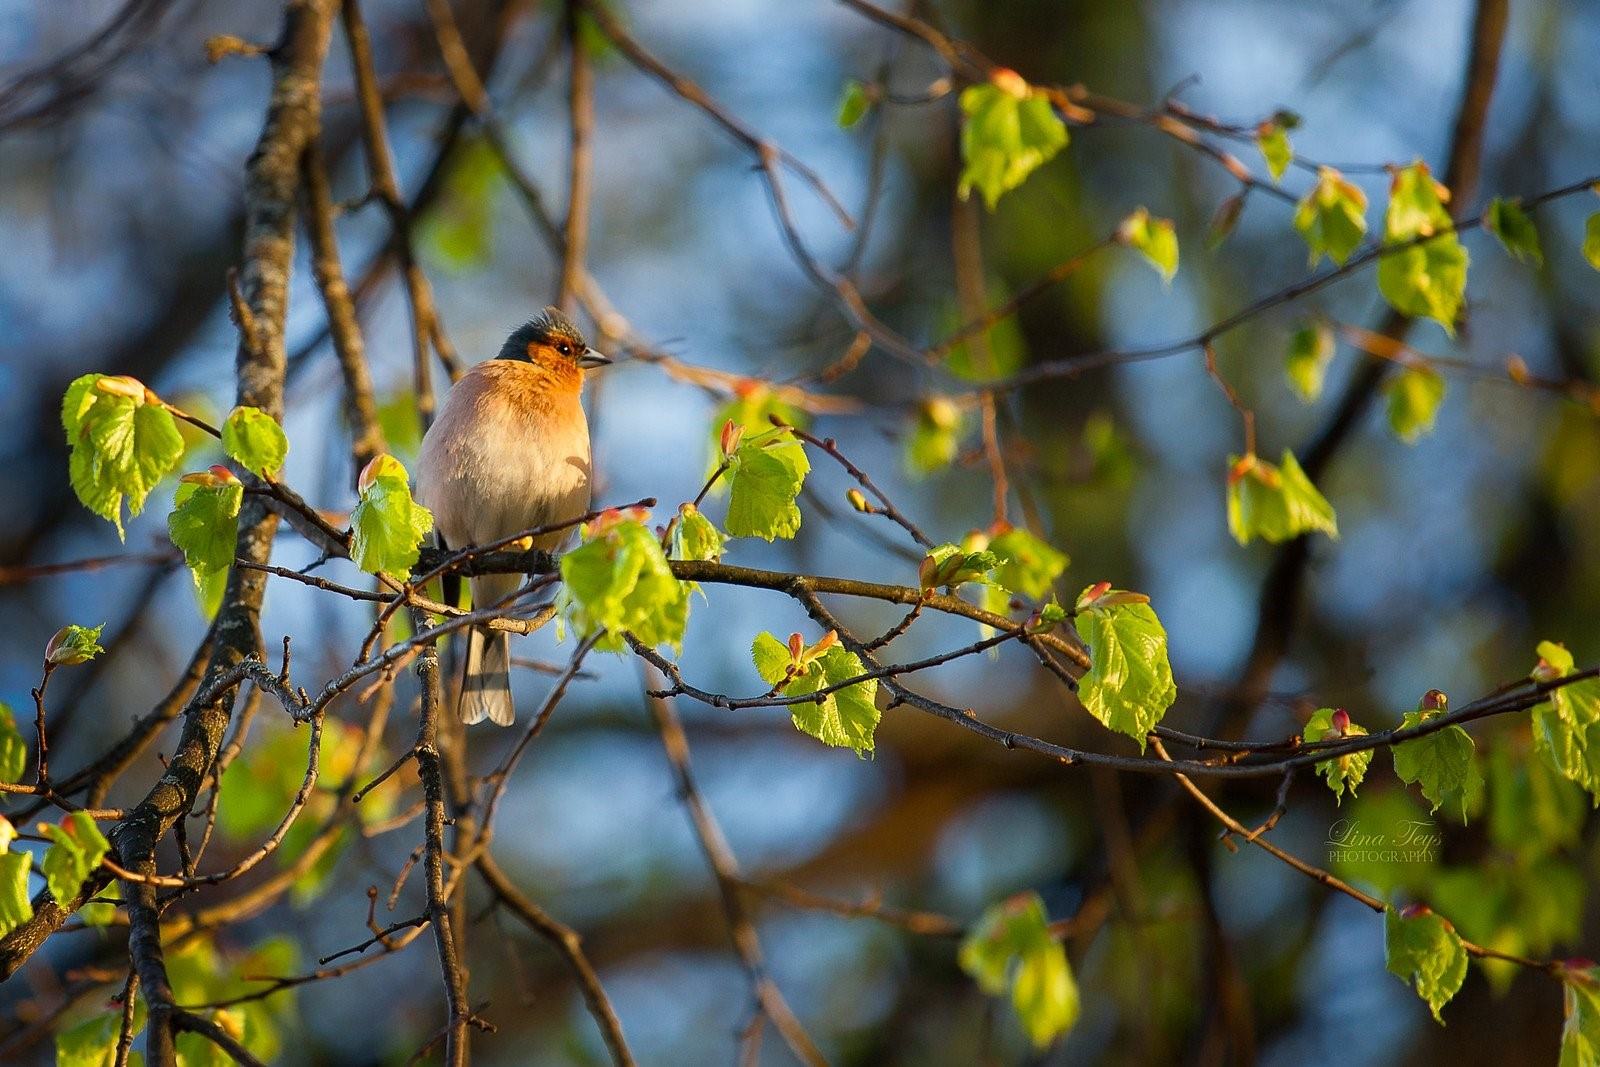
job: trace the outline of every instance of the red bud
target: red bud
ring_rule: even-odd
[[[744,426],[730,418],[724,424],[720,433],[720,447],[724,457],[730,457],[737,451],[744,432]]]
[[[792,660],[798,662],[804,651],[804,641],[802,635],[796,632],[791,634],[788,640],[787,645]]]
[[[1443,691],[1436,689],[1430,689],[1422,698],[1420,706],[1423,710],[1442,712],[1446,710],[1448,705],[1448,697]]]
[[[1401,908],[1399,914],[1402,919],[1412,920],[1432,914],[1431,909],[1426,904],[1418,903],[1412,903]]]
[[[1001,67],[993,70],[990,76],[991,83],[1004,92],[1019,99],[1025,99],[1029,94],[1030,90],[1027,81],[1015,71],[1008,68]]]
[[[1342,708],[1335,709],[1331,717],[1331,726],[1342,736],[1348,733],[1351,721],[1348,712]]]

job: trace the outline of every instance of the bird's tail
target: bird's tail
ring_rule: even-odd
[[[475,626],[469,629],[466,638],[465,668],[458,713],[462,722],[470,725],[488,719],[497,725],[508,726],[514,722],[515,710],[510,684],[510,660],[509,635],[504,631]],[[489,607],[516,587],[515,576],[511,578],[511,588],[501,588],[507,576],[484,576],[472,579],[474,608]]]

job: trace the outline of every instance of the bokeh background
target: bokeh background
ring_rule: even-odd
[[[1230,853],[1168,780],[1093,774],[995,746],[907,708],[886,712],[875,760],[816,746],[774,709],[728,713],[680,702],[702,787],[747,871],[841,897],[937,910],[968,922],[1005,893],[1036,888],[1060,919],[1119,871],[1110,917],[1066,943],[1084,995],[1084,1018],[1048,1062],[1215,1062],[1231,1033],[1268,1063],[1500,1062],[1553,1057],[1561,1018],[1556,986],[1537,975],[1471,976],[1440,1028],[1383,965],[1382,922],[1252,849]],[[205,62],[209,35],[271,41],[281,13],[271,1],[0,2],[0,87],[126,16],[59,79],[0,94],[0,558],[7,567],[129,552],[139,560],[0,586],[0,697],[22,709],[46,638],[62,623],[108,624],[112,652],[52,688],[52,762],[86,760],[167,692],[205,628],[188,575],[168,557],[163,489],[121,544],[71,496],[57,411],[65,383],[85,371],[133,374],[188,407],[226,413],[236,345],[222,284],[238,257],[243,166],[260,128],[268,71],[258,59]],[[1393,437],[1377,404],[1321,480],[1344,536],[1313,544],[1304,609],[1265,702],[1236,724],[1252,737],[1288,734],[1312,707],[1340,704],[1372,729],[1391,724],[1434,685],[1463,701],[1528,672],[1537,639],[1564,640],[1583,664],[1600,655],[1600,424],[1588,408],[1546,393],[1454,376],[1435,431],[1410,447]],[[1192,108],[1246,124],[1291,107],[1299,152],[1344,166],[1381,211],[1388,178],[1373,165],[1423,158],[1441,173],[1468,47],[1472,5],[1443,0],[940,2],[927,14],[1023,75],[1153,104],[1175,89]],[[677,1065],[731,1060],[750,994],[628,658],[596,656],[520,769],[500,816],[499,857],[527,892],[581,931],[640,1060]],[[1204,729],[1226,705],[1251,644],[1268,546],[1236,546],[1225,529],[1223,479],[1238,420],[1193,352],[1027,389],[1006,405],[1014,511],[1073,557],[1060,595],[1101,579],[1148,593],[1167,628],[1181,696],[1167,722]],[[873,309],[913,341],[932,342],[958,319],[951,249],[957,130],[953,97],[878,109],[852,131],[834,121],[843,82],[880,76],[909,97],[945,73],[929,53],[824,0],[630,0],[615,7],[638,40],[819,172],[857,216],[876,205],[862,246],[800,182],[787,183],[807,242],[824,263],[850,261]],[[846,351],[855,331],[789,256],[751,156],[694,109],[602,47],[596,60],[592,272],[638,334],[689,363],[778,380],[816,371]],[[998,300],[1107,233],[1137,205],[1176,220],[1184,259],[1169,288],[1130,251],[1108,250],[992,334],[995,357],[1013,365],[1183,337],[1308,272],[1287,206],[1255,195],[1230,241],[1207,251],[1206,220],[1235,184],[1221,169],[1141,123],[1075,129],[1070,147],[980,220],[985,280]],[[508,331],[554,297],[557,268],[526,210],[470,127],[443,141],[451,96],[421,4],[368,3],[404,192],[423,203],[418,239],[448,334],[468,361],[491,356]],[[853,1063],[1023,1062],[1031,1056],[1007,1011],[959,972],[954,941],[767,902],[756,908],[773,975],[830,1057]],[[1600,7],[1514,2],[1482,160],[1482,195],[1536,193],[1600,170]],[[1591,198],[1540,210],[1546,264],[1535,271],[1473,233],[1467,326],[1453,342],[1431,322],[1411,333],[1417,347],[1498,369],[1511,352],[1551,379],[1594,380],[1600,284],[1577,250]],[[591,395],[600,501],[659,497],[664,513],[700,487],[720,399],[638,360],[598,375]],[[858,401],[860,412],[815,421],[940,541],[989,523],[991,483],[972,431],[951,470],[914,478],[902,456],[915,402],[954,379],[876,354],[824,391]],[[477,1044],[486,1063],[599,1062],[604,1050],[565,971],[548,949],[473,893],[472,988],[501,1029]],[[284,1063],[403,1062],[435,1029],[442,1003],[430,947],[295,994]],[[523,167],[557,209],[566,194],[565,69],[550,5],[458,3],[470,41],[495,40],[489,87]],[[1473,936],[1549,903],[1547,952],[1593,955],[1594,834],[1523,868],[1478,820],[1410,870],[1345,871],[1401,893],[1466,868],[1500,880]],[[1382,308],[1369,270],[1228,334],[1217,355],[1257,417],[1264,455],[1310,439],[1363,356],[1341,347],[1323,401],[1303,405],[1281,373],[1290,333],[1314,311],[1369,325]],[[330,510],[354,502],[338,375],[302,246],[290,305],[289,482]],[[387,887],[419,836],[412,827],[350,843],[322,886],[219,936],[224,956],[286,934],[304,966],[365,936],[366,885]],[[902,581],[915,574],[887,524],[849,512],[844,474],[818,455],[795,542],[735,544],[734,563]],[[925,675],[926,689],[991,721],[1066,743],[1126,753],[1018,649]],[[784,597],[719,587],[696,605],[682,662],[690,680],[733,694],[759,691],[747,650],[755,632],[811,629]],[[293,633],[301,681],[324,680],[348,665],[371,618],[361,606],[276,581],[262,623],[269,646]],[[410,329],[402,288],[385,272],[363,293],[362,323],[390,434],[409,463]],[[1276,840],[1319,863],[1338,817],[1386,827],[1409,811],[1381,755],[1355,807],[1302,780]],[[347,53],[337,28],[326,74],[325,145],[339,198],[365,191]],[[59,970],[109,951],[115,932],[63,936],[0,995],[0,1016],[24,1022]],[[383,213],[368,205],[339,220],[347,272],[358,279],[388,238]],[[970,625],[929,619],[900,644],[903,659],[973,640]],[[1509,775],[1525,761],[1526,727],[1495,723],[1478,732]],[[1272,782],[1219,794],[1246,822],[1272,808]],[[160,770],[154,754],[128,773],[107,802],[132,802]],[[559,664],[570,650],[547,631],[519,643],[518,656]],[[837,605],[869,633],[899,617],[885,605]],[[474,731],[472,765],[492,767],[509,735]],[[515,678],[524,717],[551,683],[532,668]],[[316,552],[286,530],[276,562],[300,567]],[[408,679],[389,734],[392,747],[409,743]],[[7,1062],[48,1061],[48,1044],[7,1049]],[[278,725],[263,715],[251,743],[267,744]],[[213,861],[250,847],[225,838]]]

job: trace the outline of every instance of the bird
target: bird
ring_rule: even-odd
[[[476,364],[453,385],[422,442],[418,464],[417,499],[433,513],[439,547],[457,548],[494,543],[529,529],[578,519],[590,509],[591,453],[588,426],[581,399],[586,370],[611,363],[609,358],[590,348],[576,325],[556,307],[546,307],[542,314],[512,331],[496,357]],[[515,710],[510,685],[509,634],[475,625],[467,631],[462,688],[457,713],[466,725],[488,720],[504,727],[514,722]],[[511,596],[522,582],[517,574],[474,575],[470,580],[474,609],[491,607]],[[571,527],[529,538],[528,548],[558,551],[571,533]]]

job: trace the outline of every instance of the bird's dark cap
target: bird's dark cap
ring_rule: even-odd
[[[555,306],[545,307],[542,314],[521,326],[511,333],[500,351],[498,358],[525,361],[529,359],[528,348],[535,343],[554,345],[565,342],[570,346],[574,360],[582,357],[589,349],[579,328]]]

